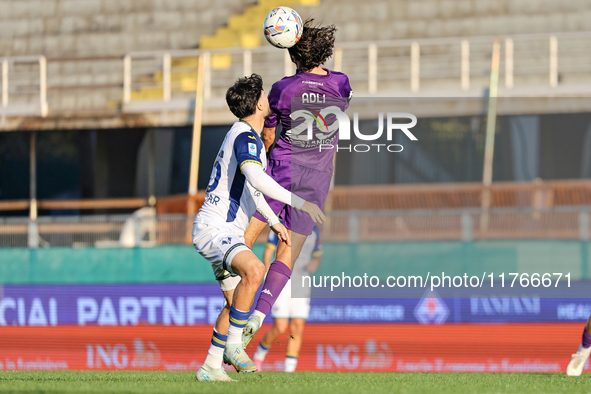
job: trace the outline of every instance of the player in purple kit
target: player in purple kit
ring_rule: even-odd
[[[268,150],[274,142],[277,124],[282,123],[283,130],[268,160],[267,174],[285,188],[320,207],[324,206],[333,174],[333,159],[338,141],[338,123],[334,115],[322,116],[318,111],[329,106],[334,106],[342,112],[346,109],[352,96],[352,92],[347,75],[320,67],[333,55],[336,28],[332,26],[321,27],[313,25],[313,19],[304,23],[302,36],[298,43],[288,49],[291,59],[298,68],[296,74],[282,79],[274,84],[269,94],[269,101],[272,113],[266,120],[262,136],[265,146]],[[271,264],[254,312],[249,319],[243,332],[243,346],[248,345],[290,277],[293,263],[297,258],[306,239],[313,232],[314,222],[286,204],[272,199],[267,200],[272,210],[283,219],[291,237],[291,247],[279,244],[275,261]],[[245,233],[245,243],[251,247],[267,224],[260,215],[254,215]],[[295,109],[303,109],[315,121],[313,133],[306,133],[306,124],[291,119]]]
[[[591,317],[589,317],[587,324],[583,332],[582,338],[582,342],[579,348],[576,353],[572,355],[572,358],[570,362],[567,367],[567,372],[566,370],[568,376],[579,376],[582,374],[585,364],[591,353]]]

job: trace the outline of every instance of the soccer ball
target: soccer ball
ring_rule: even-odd
[[[264,33],[267,40],[271,45],[280,48],[289,48],[295,45],[302,36],[303,26],[302,20],[299,14],[291,8],[284,6],[280,6],[270,11],[266,17],[264,23]]]

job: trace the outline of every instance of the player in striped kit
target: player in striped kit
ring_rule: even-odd
[[[217,319],[207,357],[203,365],[196,374],[196,379],[202,381],[233,381],[222,368],[223,361],[234,366],[238,372],[256,372],[256,366],[249,358],[241,344],[242,332],[257,290],[263,280],[264,265],[244,243],[244,232],[255,211],[264,217],[282,242],[290,245],[290,235],[265,201],[263,194],[268,195],[310,215],[314,221],[324,222],[325,218],[322,212],[315,204],[307,202],[279,185],[265,173],[267,160],[264,146],[260,138],[264,123],[270,112],[261,77],[254,74],[240,79],[227,91],[226,100],[231,111],[240,120],[235,123],[227,134],[218,153],[207,190],[205,202],[195,219],[192,234],[194,248],[210,262],[226,301]]]

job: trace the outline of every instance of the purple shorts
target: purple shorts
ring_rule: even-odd
[[[285,161],[275,160],[269,159],[266,173],[274,179],[281,186],[307,201],[315,204],[322,209],[326,200],[330,186],[332,175],[332,171],[321,171]],[[294,232],[304,235],[308,235],[312,234],[315,223],[307,213],[291,207],[291,206],[265,196],[267,202],[274,213],[284,220],[285,227]],[[260,214],[255,213],[255,217],[262,221],[266,221]]]

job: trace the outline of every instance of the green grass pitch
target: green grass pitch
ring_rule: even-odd
[[[284,394],[297,393],[313,394],[318,393],[369,393],[373,394],[388,393],[519,393],[591,393],[591,374],[575,378],[570,378],[563,374],[501,374],[387,373],[318,373],[304,372],[289,374],[283,373],[229,374],[240,382],[233,383],[211,383],[194,381],[194,372],[56,372],[52,371],[34,372],[22,372],[0,372],[0,393],[196,393],[253,394],[276,393]]]

